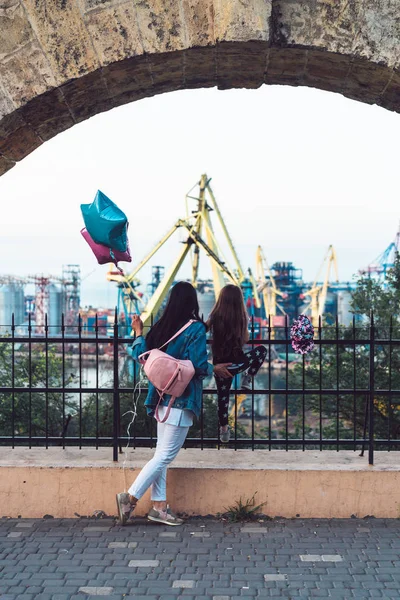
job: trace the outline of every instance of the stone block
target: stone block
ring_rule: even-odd
[[[174,0],[153,0],[149,1],[135,0],[134,2],[137,14],[139,28],[143,42],[143,48],[145,52],[150,53],[170,52],[178,50],[183,50],[187,44],[185,37],[185,33],[183,17],[180,4]]]
[[[131,94],[134,100],[136,93],[139,97],[142,94],[147,95],[151,95],[152,81],[152,77],[149,63],[147,57],[139,57],[111,65],[104,71],[104,79],[110,98],[119,101],[118,98]]]
[[[307,51],[303,49],[293,48],[270,48],[268,52],[265,77],[264,78],[265,83],[270,84],[280,84],[299,85],[303,81],[308,55]]]
[[[246,0],[231,2],[227,2],[224,0],[214,0],[214,33],[216,41],[236,42],[261,41],[268,41],[269,37],[272,0]]]
[[[186,28],[186,37],[189,48],[193,47],[213,45],[215,41],[214,4],[213,0],[183,0],[182,2],[184,19]]]
[[[66,103],[73,116],[74,122],[81,122],[94,115],[109,109],[113,107],[105,82],[100,73],[95,72],[82,78],[71,81],[60,88],[61,92]]]
[[[10,54],[14,53],[34,39],[34,33],[22,5],[19,1],[15,0],[10,2],[2,3],[0,9],[0,60]]]
[[[19,115],[14,113],[0,122],[0,153],[4,158],[12,162],[20,160],[42,144],[42,141],[33,130],[20,119]],[[11,121],[12,127],[9,126]]]
[[[73,117],[60,89],[54,89],[33,99],[22,107],[21,106],[20,113],[24,121],[29,124],[42,140],[46,141],[61,132],[73,126],[75,122]]]
[[[29,19],[54,74],[58,85],[62,84],[71,79],[80,77],[98,68],[100,64],[95,52],[91,39],[82,19],[82,15],[76,2],[68,2],[64,0],[55,0],[51,2],[37,2],[37,0],[24,0],[24,5],[29,15]]]
[[[0,81],[8,96],[17,108],[39,95],[56,86],[56,81],[52,72],[45,54],[37,41],[33,40],[0,61]]]
[[[267,45],[261,42],[249,42],[245,44],[239,44],[231,42],[220,44],[217,49],[217,83],[219,89],[228,89],[236,87],[257,88],[261,86],[264,81],[264,77],[267,59]]]
[[[87,28],[90,34],[94,47],[102,65],[104,66],[114,62],[119,61],[138,55],[143,54],[143,47],[137,21],[136,12],[133,3],[129,2],[115,6],[107,6],[100,10],[85,13],[84,20]]]
[[[185,88],[211,87],[217,85],[217,49],[214,47],[206,47],[204,48],[192,48],[186,51],[185,50],[184,67],[184,76]]]

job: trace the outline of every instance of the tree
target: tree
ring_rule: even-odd
[[[56,355],[56,348],[49,346],[47,356],[43,346],[35,341],[29,354],[28,345],[18,344],[18,339],[13,345],[11,341],[0,343],[0,387],[19,388],[29,387],[31,391],[5,392],[0,392],[0,436],[35,436],[42,437],[46,436],[46,430],[49,437],[61,437],[72,415],[77,413],[78,409],[77,403],[68,392],[63,394],[58,392],[36,392],[34,388],[55,387],[62,387],[62,359]],[[70,366],[67,361],[65,365],[65,383],[67,387],[74,379]],[[71,430],[75,427],[72,426],[69,435],[73,434]]]
[[[355,318],[355,326],[338,328],[338,337],[344,341],[340,344],[332,343],[318,346],[308,358],[304,375],[305,387],[312,390],[320,386],[324,389],[337,390],[337,394],[328,396],[311,395],[306,397],[305,403],[307,418],[308,438],[319,438],[321,425],[323,437],[347,439],[363,437],[370,379],[370,344],[354,344],[355,340],[369,339],[372,323],[375,338],[374,351],[374,390],[400,389],[400,347],[386,343],[390,339],[399,339],[400,325],[400,258],[397,252],[393,268],[389,270],[384,284],[374,279],[363,276],[358,280],[356,289],[353,293],[351,305]],[[378,439],[400,439],[400,405],[388,394],[374,394],[374,410],[375,436]],[[299,364],[292,373],[291,387],[300,387],[303,379],[303,368]],[[322,329],[324,339],[332,339],[336,333],[336,327],[327,327]],[[340,390],[355,390],[350,394],[343,394]],[[371,310],[374,314],[371,322]]]

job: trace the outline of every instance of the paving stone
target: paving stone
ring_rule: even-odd
[[[7,538],[20,538],[22,536],[22,532],[12,532],[7,535]]]
[[[148,560],[142,559],[144,560],[132,560],[130,561],[128,566],[131,567],[136,567],[140,568],[149,567],[158,567],[160,561],[158,560]]]
[[[231,524],[208,520],[205,527],[190,521],[175,531],[167,531],[139,522],[132,528],[113,527],[108,523],[92,523],[87,520],[11,521],[0,520],[0,599],[7,600],[7,595],[24,600],[83,600],[90,597],[79,588],[112,588],[107,597],[111,600],[179,600],[205,600],[251,598],[286,598],[310,600],[315,597],[349,600],[356,598],[388,598],[399,600],[400,572],[400,521],[377,519],[368,521],[368,527],[354,520],[277,520],[269,522],[267,526]],[[6,537],[11,533],[19,533],[18,538]],[[16,527],[34,523],[29,527]]]
[[[196,583],[194,580],[174,580],[172,586],[174,588],[194,588]]]
[[[87,586],[89,587],[81,587],[79,588],[79,592],[86,594],[90,596],[107,596],[113,593],[113,591],[114,591],[112,587],[93,587]]]

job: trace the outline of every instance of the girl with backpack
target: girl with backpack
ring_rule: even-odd
[[[214,364],[221,363],[232,363],[226,368],[230,375],[222,374],[215,370],[214,371],[218,397],[218,413],[220,429],[220,440],[224,443],[229,442],[230,436],[228,421],[229,398],[233,377],[239,373],[244,373],[241,383],[241,389],[251,390],[253,377],[257,374],[267,355],[267,349],[260,345],[253,348],[248,352],[243,352],[243,346],[249,341],[248,328],[248,317],[241,289],[237,286],[229,284],[222,289],[215,305],[209,317],[207,324],[208,328],[211,333],[213,360]]]
[[[157,446],[154,456],[143,468],[127,492],[116,494],[117,505],[120,522],[123,526],[131,517],[137,502],[150,486],[153,506],[148,515],[148,519],[168,525],[180,525],[184,522],[172,512],[167,504],[166,489],[167,468],[177,455],[185,440],[194,416],[200,417],[202,398],[202,380],[214,371],[219,376],[230,376],[225,365],[212,365],[207,362],[206,328],[199,315],[199,306],[195,288],[188,282],[178,282],[172,289],[167,304],[161,317],[150,330],[144,339],[143,334],[143,324],[139,316],[133,315],[132,328],[137,336],[129,351],[135,361],[141,362],[140,357],[151,350],[159,348],[169,342],[163,349],[168,355],[181,360],[190,360],[194,368],[194,375],[184,391],[175,401],[169,411],[170,396],[164,395],[159,404],[160,396],[154,385],[149,382],[148,393],[145,403],[148,414],[157,417]]]

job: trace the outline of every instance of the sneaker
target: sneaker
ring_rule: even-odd
[[[230,440],[230,430],[228,426],[228,429],[225,431],[223,431],[221,426],[220,431],[220,441],[223,443],[228,443]]]
[[[182,525],[184,521],[180,518],[175,515],[171,510],[168,505],[166,511],[158,511],[154,508],[151,509],[148,514],[148,519],[151,521],[157,522],[172,526],[177,526]]]
[[[241,388],[247,390],[252,390],[252,384],[253,378],[251,375],[247,374],[246,374],[242,377],[241,384]]]
[[[120,493],[116,495],[116,500],[118,512],[120,523],[123,526],[130,520],[135,507],[135,505],[130,502],[128,493]]]

